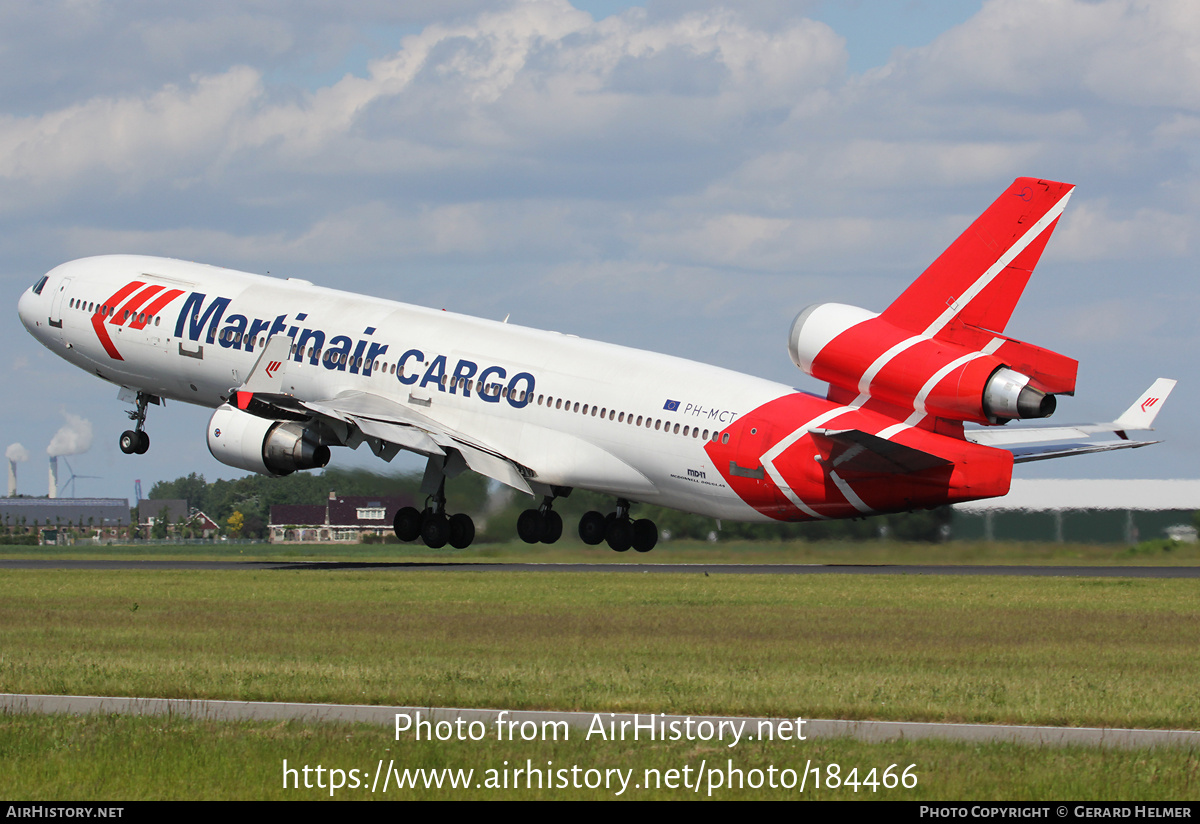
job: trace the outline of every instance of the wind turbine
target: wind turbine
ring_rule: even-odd
[[[88,479],[99,479],[103,476],[77,475],[67,460],[65,456],[59,456],[68,469],[69,477],[60,487],[60,491],[64,490],[69,486],[72,494],[68,497],[74,498],[76,489],[75,482],[77,478]]]

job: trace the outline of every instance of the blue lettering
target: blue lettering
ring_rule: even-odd
[[[420,388],[424,388],[431,382],[435,383],[438,387],[439,391],[446,391],[443,382],[447,360],[445,355],[438,355],[430,364],[423,377],[420,383]]]
[[[225,320],[227,324],[217,339],[221,347],[227,348],[240,349],[242,335],[245,331],[248,321],[247,317],[236,314],[228,316]]]
[[[199,341],[205,324],[209,325],[208,333],[206,339],[208,343],[214,343],[217,327],[231,299],[224,297],[215,298],[201,316],[200,312],[207,295],[200,293],[192,292],[181,309],[175,332],[176,337],[184,337],[185,322],[187,322],[188,338],[193,341]]]
[[[346,365],[345,361],[353,344],[351,339],[345,336],[340,335],[333,338],[330,342],[330,347],[323,359],[323,365],[330,370],[345,371]]]
[[[462,383],[462,393],[464,397],[470,397],[471,392],[468,383],[477,371],[478,367],[475,363],[464,359],[460,359],[455,366],[451,381],[450,390],[451,394],[457,394],[458,383]]]
[[[530,402],[534,390],[535,380],[532,374],[525,372],[520,372],[513,376],[508,385],[508,403],[515,408],[523,408]],[[525,384],[524,394],[518,401],[517,394],[517,385],[522,382]]]
[[[418,376],[415,371],[407,376],[404,375],[407,361],[413,357],[417,358],[423,365],[424,355],[420,350],[410,349],[403,354],[397,364],[396,371],[396,376],[400,383],[407,385],[412,385],[418,380]]]
[[[366,345],[366,341],[359,341],[350,360],[350,373],[354,374],[358,374],[362,355]]]
[[[259,319],[254,319],[250,325],[250,329],[248,334],[249,340],[244,350],[248,352],[252,352],[257,344],[257,337],[260,331],[264,331],[270,327],[269,322]]]
[[[364,367],[363,374],[368,375],[372,373],[374,367],[373,365],[376,358],[386,353],[388,349],[388,345],[384,344],[380,344],[372,342],[367,354],[366,366]]]
[[[501,367],[495,366],[491,366],[481,372],[479,378],[479,396],[483,401],[491,403],[498,403],[500,396],[500,384],[495,385],[494,391],[490,391],[487,382],[490,376],[494,375],[499,379],[503,379],[506,375],[506,370]]]
[[[307,346],[310,341],[313,343],[312,354],[310,360],[311,365],[318,365],[320,356],[325,340],[324,331],[304,329],[301,333],[298,343],[297,351],[295,357],[295,362],[302,362],[305,356]]]

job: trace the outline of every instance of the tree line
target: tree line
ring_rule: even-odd
[[[270,506],[284,504],[324,504],[332,491],[341,496],[398,497],[421,509],[425,498],[419,492],[421,473],[383,474],[364,469],[329,469],[319,472],[300,472],[278,479],[253,474],[233,480],[206,481],[203,475],[195,473],[169,481],[156,482],[149,493],[149,500],[184,499],[228,531],[236,524],[235,535],[252,538],[266,538]],[[705,540],[866,540],[883,537],[906,541],[937,542],[948,537],[951,515],[949,507],[849,520],[796,523],[766,523],[718,522],[711,517],[684,513],[662,507],[634,504],[633,517],[649,517],[657,523],[665,539],[682,538]],[[477,540],[503,542],[514,539],[517,519],[522,511],[541,502],[523,494],[513,494],[505,501],[485,478],[469,471],[446,483],[450,511],[468,512],[482,525]],[[554,503],[571,533],[580,516],[588,510],[611,511],[614,502],[611,496],[578,490]]]

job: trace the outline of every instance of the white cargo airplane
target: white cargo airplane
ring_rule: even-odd
[[[19,299],[20,320],[38,340],[65,360],[118,386],[136,427],[120,436],[124,453],[147,451],[146,408],[167,398],[216,408],[206,431],[209,450],[223,464],[273,476],[327,465],[331,446],[368,447],[386,461],[404,449],[426,456],[425,509],[403,508],[393,524],[400,539],[465,548],[475,536],[470,517],[445,511],[444,481],[469,468],[542,500],[521,514],[517,531],[525,542],[555,542],[564,528],[553,501],[579,487],[615,497],[613,513],[587,512],[578,526],[583,541],[648,552],[659,538],[653,521],[629,519],[631,502],[640,501],[730,520],[787,521],[863,516],[1006,494],[1014,462],[1146,445],[1126,438],[1125,431],[1148,429],[1175,381],[1161,379],[1115,423],[1037,429],[964,429],[964,421],[989,427],[1053,413],[1056,394],[1074,394],[1076,361],[1001,335],[1073,187],[1025,177],[1015,183],[883,313],[830,303],[807,308],[794,321],[788,342],[792,359],[805,372],[830,383],[826,397],[689,360],[324,288],[294,277],[283,280],[171,259],[136,256],[94,257],[65,263],[41,278]]]

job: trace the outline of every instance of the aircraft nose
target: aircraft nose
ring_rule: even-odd
[[[22,323],[30,332],[35,331],[36,325],[36,305],[40,297],[34,294],[33,289],[29,288],[23,292],[18,302],[18,313]]]

